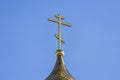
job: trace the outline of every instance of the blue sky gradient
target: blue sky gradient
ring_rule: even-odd
[[[59,13],[65,16],[65,22],[70,22],[73,26],[70,28],[63,26],[63,37],[66,43],[62,46],[65,53],[64,59],[67,67],[70,72],[75,78],[77,80],[120,80],[120,0],[1,0],[0,3],[0,80],[43,80],[49,75],[53,68],[56,61],[55,53],[57,49],[57,40],[54,36],[57,32],[57,23],[48,22],[48,18],[55,18],[54,16]]]

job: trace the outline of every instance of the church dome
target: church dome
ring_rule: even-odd
[[[71,75],[67,69],[64,63],[63,56],[59,55],[57,55],[57,58],[56,63],[52,72],[51,73],[45,80],[75,80]],[[58,51],[63,52],[63,51],[58,50]],[[56,53],[57,53],[57,52],[56,51]]]

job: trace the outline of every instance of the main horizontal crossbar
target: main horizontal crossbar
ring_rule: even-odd
[[[61,23],[61,24],[69,27],[73,26],[71,24],[60,21],[49,18],[48,19],[48,20],[56,23]]]

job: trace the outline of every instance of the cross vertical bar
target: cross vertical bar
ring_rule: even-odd
[[[61,39],[62,35],[62,29],[61,22],[61,18],[58,18],[58,22],[59,20],[58,25],[58,35]],[[62,49],[62,44],[60,40],[58,38],[58,49]]]

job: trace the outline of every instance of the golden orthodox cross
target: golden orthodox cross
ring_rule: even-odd
[[[61,21],[65,19],[64,18],[62,15],[59,14],[54,17],[58,18],[58,20],[53,20],[55,19],[48,18],[48,20],[53,22],[58,23],[58,34],[55,34],[55,36],[58,40],[58,49],[61,49],[62,51],[62,43],[64,43],[64,40],[62,38],[62,25],[64,25],[70,27],[71,27],[71,24],[69,24]]]

